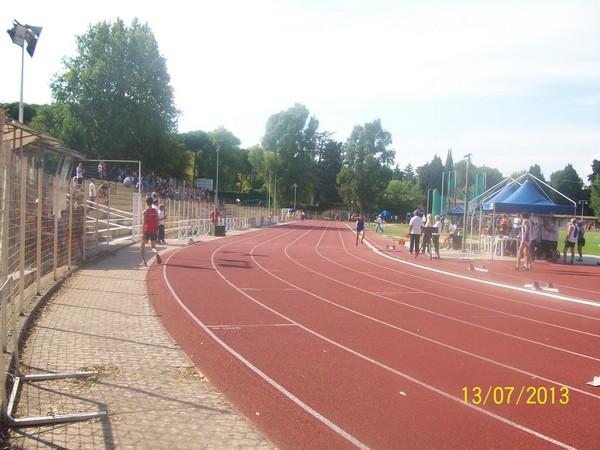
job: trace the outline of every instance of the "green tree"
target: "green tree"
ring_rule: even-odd
[[[590,197],[590,207],[596,217],[600,216],[600,176],[596,176],[590,186],[591,190]]]
[[[241,153],[246,151],[239,149],[241,141],[231,132],[222,126],[208,133],[212,148],[214,148],[214,152],[210,155],[216,157],[216,150],[219,149],[219,190],[240,191],[236,183],[238,179],[238,173],[242,170],[243,160]],[[216,177],[216,158],[213,172]]]
[[[529,168],[528,173],[529,173],[534,176],[540,180],[544,182],[546,182],[546,181],[539,165],[535,164]]]
[[[403,171],[403,179],[414,182],[416,179],[416,174],[413,167],[411,163],[408,163]]]
[[[199,169],[199,164],[210,145],[210,139],[207,133],[201,130],[197,130],[181,134],[180,136],[188,152],[190,153],[192,162],[192,175],[191,179],[195,184],[195,179],[200,178],[208,178],[205,176],[201,176],[201,172]]]
[[[316,159],[316,136],[319,123],[315,117],[309,117],[309,110],[303,105],[297,103],[286,111],[282,111],[271,116],[268,120],[262,142],[264,153],[258,166],[254,166],[256,170],[261,170],[263,179],[268,179],[267,173],[270,171],[277,184],[275,201],[281,205],[281,200],[287,204],[292,204],[296,184],[297,201],[307,201],[314,191],[318,183],[315,169]]]
[[[334,133],[326,132],[321,133],[317,133],[317,150],[316,173],[318,180],[318,185],[313,195],[316,203],[325,202],[333,203],[341,201],[336,184],[336,177],[342,166],[342,143],[330,138]]]
[[[594,159],[591,166],[592,168],[592,173],[587,176],[587,178],[590,183],[593,183],[594,181],[600,173],[600,161],[595,159]]]
[[[448,151],[446,160],[444,168],[444,172],[450,172],[454,170],[454,164],[453,160],[452,151],[450,148]]]
[[[567,197],[576,202],[580,199],[582,199],[582,194],[583,182],[570,163],[564,169],[552,173],[550,177],[550,184],[554,189],[563,195],[554,192],[549,195],[556,204],[564,204],[568,203],[562,195]]]
[[[412,213],[422,202],[422,193],[418,184],[407,180],[391,180],[385,190],[381,204],[381,208],[389,211],[393,214],[398,216],[401,220],[405,220],[406,213]]]
[[[444,169],[441,159],[438,155],[434,155],[433,160],[418,168],[419,182],[421,190],[425,196],[430,189],[438,188],[441,184],[442,176]]]
[[[184,147],[174,135],[178,115],[165,59],[160,55],[157,43],[150,28],[134,19],[130,27],[126,27],[120,18],[113,24],[103,22],[89,28],[86,34],[77,37],[77,56],[63,59],[64,73],[55,76],[51,84],[52,92],[58,112],[54,118],[57,122],[54,128],[67,146],[82,151],[91,158],[139,160],[159,173],[167,173],[182,177],[185,173],[188,160]]]
[[[479,174],[481,175],[485,174],[485,188],[486,190],[500,183],[505,179],[501,173],[498,169],[492,168],[485,166],[480,166],[473,169],[473,173]]]
[[[378,202],[381,198],[393,174],[391,167],[394,161],[395,154],[393,150],[388,149],[392,142],[391,134],[382,128],[380,118],[362,126],[356,125],[343,147],[343,165],[337,177],[340,195],[345,203],[354,205],[363,212],[372,212],[379,206]]]

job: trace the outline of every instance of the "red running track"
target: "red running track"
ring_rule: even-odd
[[[151,300],[167,329],[196,365],[261,432],[280,448],[493,448],[498,449],[599,448],[600,388],[586,384],[600,374],[600,290],[597,267],[567,266],[538,263],[532,272],[513,272],[509,261],[430,260],[426,254],[414,259],[405,249],[387,249],[385,238],[368,232],[365,245],[355,246],[354,232],[344,222],[306,221],[198,243],[167,255],[162,266],[153,265],[147,278]],[[530,288],[537,280],[540,290]]]

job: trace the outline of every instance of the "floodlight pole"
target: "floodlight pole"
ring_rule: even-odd
[[[581,221],[583,221],[583,217],[584,205],[587,205],[588,203],[588,201],[586,200],[579,200],[578,203],[581,204]]]
[[[22,50],[21,73],[20,97],[19,110],[19,121],[20,123],[24,123],[24,102],[23,98],[24,84],[24,54],[25,50],[24,45],[21,46]]]
[[[466,159],[466,176],[465,193],[464,206],[463,229],[462,248],[462,252],[465,252],[466,246],[466,238],[467,228],[466,224],[467,220],[467,214],[468,192],[468,178],[469,166],[471,154],[468,154],[463,157]]]
[[[294,183],[293,188],[294,186],[294,203],[293,207],[295,211],[296,209],[296,195],[297,187],[297,183]]]
[[[219,185],[218,187],[219,179],[219,155],[220,145],[217,145],[216,154],[216,179],[215,200],[215,209],[218,209],[219,205],[218,201]]]

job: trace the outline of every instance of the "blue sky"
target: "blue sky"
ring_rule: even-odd
[[[178,125],[181,132],[199,129],[209,131],[222,125],[241,139],[243,148],[259,143],[269,116],[302,102],[320,122],[320,130],[334,131],[336,140],[345,141],[354,127],[378,118],[392,135],[399,166],[427,164],[437,154],[443,161],[451,148],[455,162],[471,152],[473,164],[496,167],[506,176],[539,163],[545,177],[571,163],[585,182],[593,159],[600,159],[600,2],[596,0],[524,0],[518,1],[388,0],[235,0],[158,3],[137,0],[93,2],[74,9],[70,1],[33,1],[4,4],[2,16],[7,30],[15,20],[44,28],[33,59],[26,54],[24,94],[25,103],[50,103],[50,77],[62,69],[61,58],[75,55],[75,36],[86,32],[90,24],[122,18],[128,26],[134,17],[150,26],[166,59],[177,106],[182,112]],[[18,101],[20,81],[20,50],[7,35],[0,42],[4,65],[0,75],[0,101]]]

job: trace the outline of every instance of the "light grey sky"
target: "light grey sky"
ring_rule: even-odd
[[[12,20],[43,28],[34,58],[25,53],[24,103],[51,103],[51,76],[62,70],[61,58],[75,55],[75,37],[86,32],[90,24],[122,18],[128,26],[135,17],[152,29],[168,68],[177,106],[182,112],[178,125],[181,132],[203,129],[208,132],[222,125],[239,138],[244,148],[260,143],[269,116],[302,102],[320,122],[320,131],[334,131],[336,140],[345,141],[354,127],[379,118],[384,129],[391,132],[399,166],[427,164],[437,154],[444,162],[449,148],[456,163],[470,152],[472,164],[496,167],[506,176],[539,163],[545,177],[571,163],[585,183],[594,159],[600,160],[600,0],[421,0],[242,0],[157,2],[133,0],[80,3],[34,0],[3,4],[4,29],[12,28]],[[3,65],[0,75],[0,102],[19,101],[21,51],[6,35],[0,42]]]

